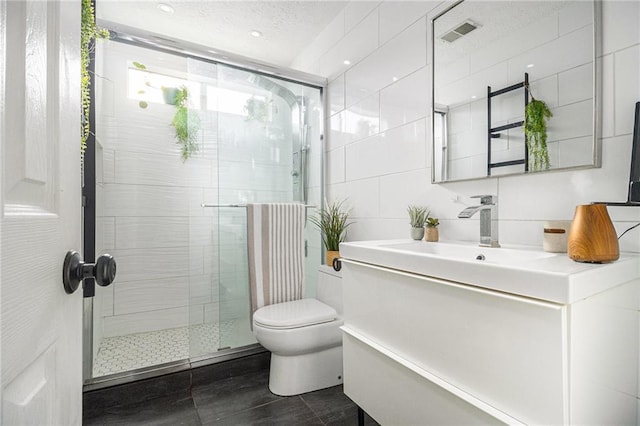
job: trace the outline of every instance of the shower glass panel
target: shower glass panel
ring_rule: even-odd
[[[192,336],[191,357],[208,354],[200,348],[198,330],[206,330],[209,334],[206,341],[217,338],[218,350],[237,348],[256,342],[250,329],[246,211],[246,203],[267,203],[300,202],[308,205],[309,214],[315,214],[314,206],[321,206],[321,100],[320,89],[254,73],[243,69],[217,64],[215,68],[218,84],[208,84],[202,89],[203,97],[203,156],[215,155],[216,188],[204,194],[203,203],[217,207],[204,207],[204,217],[213,218],[212,234],[215,242],[210,249],[203,248],[203,280],[191,282],[191,294],[202,294],[202,288],[211,289],[211,302],[201,305],[191,303]],[[320,243],[318,230],[309,226],[307,230],[307,266],[306,289],[308,295],[314,295],[317,269],[320,257]],[[202,75],[214,75],[210,65],[197,60],[188,60],[189,80],[202,79]],[[315,181],[311,182],[312,172],[317,174]],[[199,238],[192,232],[192,240]]]
[[[201,213],[195,195],[215,186],[212,177],[212,165],[202,157],[188,163],[182,161],[180,147],[175,141],[171,122],[177,108],[165,102],[163,87],[188,87],[194,109],[198,109],[200,83],[187,80],[187,60],[179,56],[167,54],[117,42],[101,43],[97,53],[96,78],[97,199],[96,254],[107,252],[114,255],[118,263],[117,279],[111,287],[97,288],[93,314],[93,376],[103,376],[189,358],[189,320],[191,297],[189,284],[194,274],[192,255],[194,244],[191,240],[191,224],[200,220]]]
[[[92,342],[92,369],[87,378],[128,374],[152,367],[206,360],[229,350],[237,351],[255,343],[249,324],[248,272],[245,204],[256,202],[300,202],[310,206],[306,213],[315,215],[322,201],[322,89],[233,67],[111,40],[99,43],[96,54],[96,254],[111,253],[118,261],[118,275],[111,287],[97,288],[90,315],[94,323],[86,338]],[[306,230],[306,296],[313,296],[321,251],[319,230],[308,224]],[[204,208],[203,203],[217,206]]]

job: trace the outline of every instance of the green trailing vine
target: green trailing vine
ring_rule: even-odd
[[[175,105],[176,111],[171,124],[175,129],[177,142],[181,147],[181,155],[183,162],[185,161],[198,151],[198,133],[200,129],[200,119],[197,113],[189,111],[188,106],[189,94],[188,90],[185,86],[181,86],[177,91],[175,95]]]
[[[90,88],[91,81],[89,69],[90,59],[90,55],[94,46],[93,42],[97,39],[109,39],[109,32],[105,29],[100,28],[96,25],[95,18],[95,12],[91,0],[82,0],[81,7],[81,106],[82,110],[81,123],[81,156],[83,156],[86,148],[86,143],[90,133],[90,126],[89,115],[91,103]]]
[[[524,132],[527,139],[527,146],[529,154],[529,170],[533,171],[548,170],[550,165],[547,142],[547,127],[546,120],[553,116],[550,110],[544,101],[535,99],[532,94],[532,99],[526,107],[525,112],[525,117]]]
[[[181,157],[184,162],[198,151],[198,135],[201,125],[200,119],[197,112],[188,109],[189,99],[189,93],[187,87],[183,86],[178,88],[161,86],[159,90],[161,90],[163,95],[163,99],[167,104],[175,106],[176,111],[171,123],[175,130],[176,141],[181,147]],[[150,81],[146,79],[144,88],[140,88],[137,92],[140,95],[145,95],[147,88],[157,90],[158,88],[152,85]],[[147,67],[142,63],[134,61],[132,64],[136,69],[143,71],[147,71]],[[149,106],[147,101],[143,99],[139,101],[139,107],[144,110]]]

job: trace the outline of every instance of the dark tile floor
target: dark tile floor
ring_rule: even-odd
[[[293,397],[281,397],[273,394],[268,390],[269,362],[269,353],[263,353],[244,358],[156,378],[85,393],[83,400],[83,424],[92,425],[357,425],[357,406],[342,392],[342,385]],[[378,425],[370,416],[365,416],[365,425]]]

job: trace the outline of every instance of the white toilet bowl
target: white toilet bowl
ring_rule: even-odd
[[[342,294],[340,274],[325,266],[321,266],[318,276],[317,299],[304,299],[265,306],[254,313],[253,320],[253,332],[258,342],[271,353],[269,388],[274,394],[285,396],[295,395],[342,384],[342,337],[339,327],[343,324],[342,315]]]

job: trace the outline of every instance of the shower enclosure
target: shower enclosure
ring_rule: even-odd
[[[268,75],[234,65],[224,65],[205,55],[166,48],[119,35],[98,45],[96,52],[95,244],[96,254],[111,253],[119,263],[116,281],[109,287],[99,288],[85,312],[85,377],[89,384],[177,366],[182,368],[258,348],[249,326],[249,310],[246,217],[246,203],[299,202],[308,206],[307,214],[313,215],[322,203],[322,136],[323,110],[321,85]],[[314,296],[317,267],[321,262],[320,231],[308,224],[306,230],[306,295]]]

